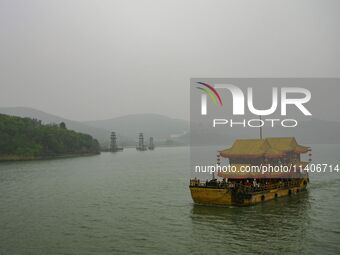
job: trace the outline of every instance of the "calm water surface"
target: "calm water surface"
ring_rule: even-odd
[[[312,176],[309,191],[296,196],[284,198],[245,208],[221,208],[198,206],[193,205],[188,187],[188,180],[190,176],[189,148],[158,148],[152,152],[138,152],[134,149],[127,149],[121,154],[104,153],[98,156],[44,161],[5,163],[0,163],[0,254],[227,254],[231,253],[244,254],[340,254],[340,174],[320,176]],[[313,148],[314,157],[328,163],[340,161],[340,146],[319,145]]]

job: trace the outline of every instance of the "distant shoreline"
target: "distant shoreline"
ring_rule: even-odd
[[[100,152],[98,153],[93,153],[75,154],[58,155],[54,156],[38,156],[40,157],[28,156],[10,155],[1,155],[0,158],[0,162],[5,162],[24,161],[32,161],[41,160],[60,159],[67,158],[82,157],[98,155],[100,154]]]

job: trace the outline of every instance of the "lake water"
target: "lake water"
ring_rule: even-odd
[[[193,205],[188,187],[190,175],[190,148],[180,147],[178,148],[157,148],[152,152],[138,152],[134,149],[127,149],[121,153],[103,153],[97,156],[41,161],[0,163],[0,254],[233,254],[340,254],[340,174],[311,176],[311,182],[307,192],[250,207],[238,208],[222,208],[198,206]],[[339,162],[340,146],[317,145],[313,149],[313,157],[328,163]]]

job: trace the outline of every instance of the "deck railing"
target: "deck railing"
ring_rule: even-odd
[[[257,185],[246,185],[238,183],[222,182],[217,181],[203,182],[197,179],[194,179],[190,180],[190,186],[193,187],[202,187],[213,188],[217,188],[221,189],[222,188],[230,190],[238,190],[247,193],[251,193],[264,191],[269,190],[295,187],[299,185],[300,180],[298,180],[292,179],[286,182],[281,182],[273,184],[269,184],[257,183]]]

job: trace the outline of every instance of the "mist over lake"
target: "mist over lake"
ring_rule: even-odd
[[[157,254],[189,254],[218,253],[226,250],[240,254],[250,253],[327,254],[336,254],[340,252],[338,244],[340,234],[336,231],[340,226],[336,215],[340,208],[340,201],[338,195],[340,191],[340,174],[326,175],[312,175],[310,185],[307,192],[249,207],[235,207],[225,208],[198,206],[193,204],[188,187],[190,175],[189,148],[184,146],[175,148],[158,148],[154,151],[139,152],[134,149],[127,149],[122,153],[105,153],[95,156],[65,159],[24,162],[0,163],[0,229],[0,250],[5,254],[112,254],[130,253]],[[315,162],[321,159],[336,163],[339,157],[339,145],[319,145],[313,147]],[[270,246],[263,245],[270,241]]]

